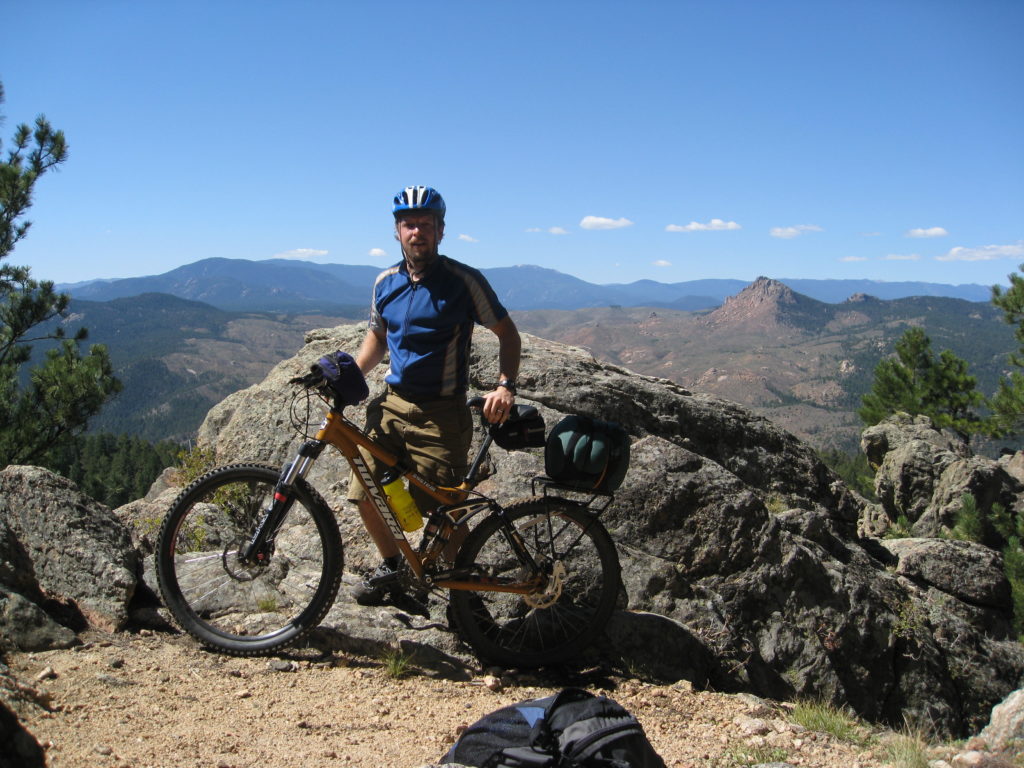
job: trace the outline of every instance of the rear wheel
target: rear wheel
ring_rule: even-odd
[[[215,469],[195,481],[178,496],[161,528],[156,550],[156,567],[160,593],[179,626],[204,644],[232,655],[259,655],[293,643],[316,627],[330,608],[339,589],[343,565],[342,545],[335,517],[317,492],[301,480],[294,485],[294,501],[279,531],[261,562],[243,563],[239,554],[273,501],[279,470],[258,464],[236,464]]]
[[[526,545],[529,554],[547,576],[547,586],[533,594],[451,590],[451,608],[461,634],[483,660],[509,666],[533,667],[568,660],[597,639],[613,611],[620,586],[620,566],[613,541],[596,516],[581,506],[559,499],[535,498],[511,504],[504,510]],[[490,575],[524,580],[529,574],[514,552],[499,517],[492,514],[468,535],[456,558],[456,568],[476,568]]]

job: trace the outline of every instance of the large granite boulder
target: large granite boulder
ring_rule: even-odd
[[[0,471],[0,648],[31,650],[66,646],[75,639],[72,630],[89,625],[111,632],[123,628],[128,620],[128,605],[136,589],[138,560],[127,530],[108,508],[81,493],[75,484],[42,468],[10,465]]]

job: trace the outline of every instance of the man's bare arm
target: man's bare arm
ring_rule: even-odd
[[[521,337],[511,317],[507,316],[489,328],[499,339],[499,381],[505,379],[514,382],[518,374],[521,354]],[[483,413],[491,423],[506,421],[514,401],[514,394],[505,387],[497,387],[486,395]]]
[[[382,361],[387,351],[386,335],[382,333],[369,328],[356,357],[356,363],[364,375],[368,374],[374,367]]]

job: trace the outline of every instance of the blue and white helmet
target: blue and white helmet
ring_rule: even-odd
[[[445,216],[446,206],[444,200],[438,191],[430,187],[422,186],[410,186],[395,195],[393,203],[393,213],[396,218],[401,214],[408,211],[422,211],[432,213],[442,222]]]

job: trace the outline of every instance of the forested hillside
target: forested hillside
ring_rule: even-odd
[[[260,379],[275,364],[302,346],[304,334],[313,328],[334,326],[354,319],[338,316],[243,313],[222,311],[206,304],[162,294],[146,294],[107,302],[73,301],[65,324],[89,328],[89,343],[106,344],[123,389],[90,424],[93,432],[127,433],[151,440],[188,440],[213,404]],[[46,345],[37,345],[36,355],[42,355]]]

